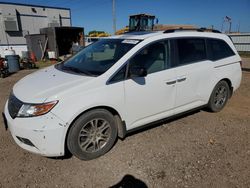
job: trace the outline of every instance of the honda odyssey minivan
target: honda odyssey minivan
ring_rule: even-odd
[[[60,63],[38,71],[25,77],[15,84],[7,102],[5,106],[4,115],[5,122],[17,144],[28,151],[46,156],[63,156],[67,150],[80,159],[85,160],[94,159],[108,152],[119,137],[124,138],[127,132],[139,127],[200,107],[205,107],[214,112],[221,111],[233,93],[240,85],[242,73],[240,64],[241,59],[229,37],[216,31],[208,32],[200,30],[172,30],[153,32],[134,32],[102,39],[88,46],[69,59]]]

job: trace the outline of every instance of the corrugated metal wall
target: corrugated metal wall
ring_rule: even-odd
[[[244,33],[239,34],[230,34],[229,36],[231,37],[234,44],[237,50],[237,51],[246,52],[250,52],[250,33]]]

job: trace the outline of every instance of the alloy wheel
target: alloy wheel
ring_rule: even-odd
[[[85,152],[92,153],[97,152],[104,147],[107,143],[111,136],[111,127],[109,123],[105,120],[103,119],[97,118],[89,121],[85,124],[83,126],[78,136],[78,143],[82,151],[83,150]]]

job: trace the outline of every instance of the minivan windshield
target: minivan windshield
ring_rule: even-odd
[[[78,74],[83,74],[89,76],[98,76],[102,74],[108,70],[112,66],[123,56],[139,42],[138,40],[113,39],[102,39],[84,48],[76,54],[67,60],[55,66],[57,69],[68,72]]]

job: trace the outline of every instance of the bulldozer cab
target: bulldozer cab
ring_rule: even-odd
[[[139,14],[135,15],[131,15],[129,19],[129,32],[136,31],[152,31],[154,26],[154,22],[155,16],[146,14]]]

